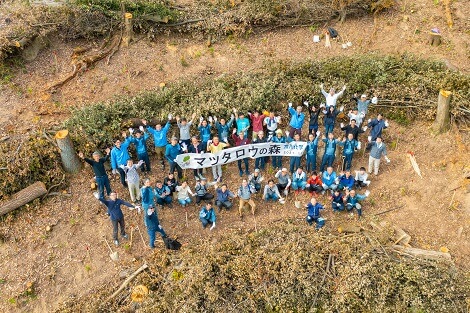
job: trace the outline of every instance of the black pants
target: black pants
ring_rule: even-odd
[[[196,195],[196,203],[198,204],[203,200],[210,200],[214,198],[215,197],[211,194],[207,193],[202,196]]]
[[[319,192],[323,191],[323,190],[322,186],[316,185],[311,185],[306,189],[311,192],[317,192],[315,193]]]
[[[287,183],[285,184],[279,184],[278,182],[277,186],[279,191],[280,192],[286,189],[287,185]]]
[[[121,234],[121,236],[125,236],[126,234],[125,229],[125,225],[124,218],[123,218],[119,220],[111,220],[113,227],[113,240],[118,240],[118,225],[120,226]]]
[[[193,171],[195,178],[199,176],[203,177],[201,176],[203,176],[203,169],[201,168],[199,169],[194,169]]]
[[[183,178],[182,171],[181,167],[175,162],[170,162],[170,173],[174,173],[176,167],[176,169],[178,174],[178,178],[181,179]]]
[[[117,169],[118,173],[119,172],[121,184],[126,188],[128,188],[128,187],[127,183],[125,179],[126,175],[123,169],[119,167]]]

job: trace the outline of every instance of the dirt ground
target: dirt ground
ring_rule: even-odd
[[[51,96],[43,92],[45,86],[70,70],[69,57],[73,48],[91,44],[86,42],[65,43],[52,39],[50,47],[16,74],[11,84],[1,87],[0,136],[39,127],[58,125],[68,116],[69,109],[108,99],[121,94],[134,94],[142,90],[157,88],[159,84],[201,76],[211,76],[240,71],[254,71],[267,62],[284,59],[301,60],[375,51],[388,54],[411,52],[419,56],[445,60],[466,74],[470,71],[468,22],[469,9],[463,1],[453,2],[455,25],[451,32],[446,25],[441,5],[435,6],[424,1],[400,2],[396,10],[380,17],[375,35],[373,18],[350,20],[334,27],[354,44],[345,50],[336,42],[330,50],[312,42],[313,33],[307,28],[284,29],[253,35],[246,39],[228,38],[215,43],[209,49],[205,44],[185,36],[160,36],[154,43],[143,39],[118,52],[107,66],[104,60]],[[0,225],[0,311],[51,312],[64,300],[91,293],[101,286],[109,286],[110,292],[118,286],[125,271],[133,270],[152,253],[159,253],[163,243],[154,252],[146,248],[147,238],[141,216],[134,211],[125,211],[128,232],[140,225],[145,245],[137,230],[133,231],[132,247],[121,246],[117,248],[121,260],[113,264],[103,237],[111,240],[111,226],[104,209],[92,195],[89,185],[92,173],[88,167],[82,174],[70,178],[69,197],[50,197],[40,205],[32,204],[5,218]],[[428,123],[416,122],[407,128],[391,123],[384,137],[389,146],[390,164],[382,164],[380,175],[372,181],[370,198],[365,202],[364,219],[360,221],[345,214],[333,214],[325,195],[318,198],[327,208],[324,213],[327,222],[323,232],[335,231],[340,223],[357,223],[365,226],[371,220],[383,220],[401,227],[411,235],[413,246],[428,249],[448,248],[457,266],[468,270],[470,251],[470,196],[462,172],[468,168],[469,155],[465,135],[454,130],[436,137],[431,134]],[[177,236],[184,245],[190,245],[194,239],[206,237],[217,241],[218,234],[236,229],[249,229],[266,227],[275,220],[289,218],[301,224],[306,212],[295,208],[291,196],[285,205],[275,204],[269,207],[258,200],[258,211],[255,219],[246,212],[244,220],[239,219],[235,210],[218,214],[217,227],[212,231],[202,230],[198,217],[199,206],[188,207],[188,223],[186,227],[186,211],[177,205],[159,212],[161,223],[170,235]],[[428,29],[438,26],[446,39],[444,45],[436,48],[426,45]],[[230,164],[225,179],[236,189],[240,182],[235,164]],[[422,179],[417,176],[406,157],[408,151],[414,152],[423,175]],[[367,156],[361,153],[355,157],[354,168],[367,164]],[[111,185],[127,200],[128,194],[115,179]],[[373,214],[402,205],[400,209],[378,216]],[[152,179],[161,179],[165,173],[154,170]],[[306,194],[298,197],[304,204],[309,200]],[[275,174],[269,170],[264,173],[266,180]],[[33,283],[33,290],[28,290],[27,283]],[[92,43],[97,48],[99,41]]]

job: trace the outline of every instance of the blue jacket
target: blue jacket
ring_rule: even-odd
[[[155,195],[155,192],[153,188],[151,187],[143,187],[140,189],[142,201],[142,206],[144,209],[146,211],[148,207],[156,205],[155,204],[154,199]]]
[[[327,171],[324,171],[322,175],[322,181],[325,185],[329,186],[332,185],[337,177],[336,173],[334,172],[332,172],[330,176]]]
[[[214,209],[212,208],[209,210],[207,210],[205,206],[203,207],[202,207],[199,213],[199,217],[200,219],[204,219],[212,223],[214,223],[216,220],[216,215]]]
[[[286,138],[283,136],[280,138],[279,138],[276,136],[272,136],[271,138],[271,142],[278,143],[284,143],[286,142]]]
[[[288,110],[291,116],[291,119],[289,125],[293,128],[298,129],[302,128],[305,118],[305,114],[303,113],[298,114],[296,110],[295,110],[291,107],[289,107]]]
[[[202,143],[198,143],[197,146],[195,146],[191,143],[188,147],[188,153],[205,153],[204,146]]]
[[[307,177],[306,178],[306,173],[304,172],[299,176],[297,173],[297,171],[295,171],[292,176],[292,183],[294,183],[294,182],[298,184],[302,183],[302,182],[306,183]]]
[[[339,177],[339,181],[342,186],[344,187],[348,187],[348,189],[352,189],[354,185],[355,181],[354,177],[351,174],[348,179],[346,176],[347,175],[343,175]]]
[[[127,149],[131,142],[131,137],[127,137],[123,143],[122,141],[120,148],[117,148],[116,146],[112,148],[110,155],[111,155],[111,163],[112,169],[117,169],[121,165],[126,165],[127,161],[130,157]]]
[[[324,209],[324,207],[319,203],[314,204],[316,205],[312,205],[310,202],[307,206],[308,212],[308,216],[310,216],[314,218],[316,218],[320,217],[320,210]]]
[[[250,126],[250,122],[248,118],[244,117],[245,118],[239,118],[236,120],[237,128],[237,134],[238,134],[242,131],[244,132],[245,136],[245,137],[249,137],[245,134],[247,134],[247,131]]]
[[[343,203],[343,196],[341,193],[337,196],[333,194],[332,197],[332,202],[337,203]]]
[[[313,141],[308,141],[307,144],[306,150],[307,156],[316,156],[318,147],[318,137],[319,139],[318,135]]]
[[[385,127],[385,122],[382,118],[380,121],[376,119],[375,119],[368,123],[368,127],[370,127],[371,128],[370,135],[372,138],[372,140],[374,140],[378,137],[381,136],[383,128],[384,129],[388,127],[386,125]]]
[[[206,141],[210,140],[211,134],[211,125],[209,124],[208,123],[205,127],[201,125],[201,126],[198,127],[198,129],[200,133],[200,138],[202,142],[208,142]]]
[[[170,128],[170,124],[168,121],[165,126],[159,131],[149,126],[147,126],[147,130],[153,135],[155,147],[162,147],[166,146],[168,142],[167,139],[167,133]]]
[[[344,147],[343,151],[343,155],[348,155],[353,154],[358,145],[358,143],[355,139],[349,140],[350,139],[346,139],[346,141],[339,142],[338,144]]]
[[[364,195],[357,194],[353,197],[349,195],[347,196],[346,201],[347,204],[355,205],[356,204],[360,201],[365,199],[367,197]]]
[[[174,146],[170,144],[167,144],[166,146],[165,155],[166,159],[171,163],[174,163],[174,161],[178,155],[182,153],[182,152],[181,148],[179,144],[177,144]]]
[[[123,199],[116,199],[115,201],[111,200],[106,200],[102,198],[98,199],[108,208],[107,213],[110,215],[110,219],[114,221],[124,219],[123,213],[120,207],[122,205],[124,205],[131,208],[135,207],[131,204],[122,200]]]
[[[221,188],[219,188],[216,190],[217,196],[217,200],[223,202],[228,201],[230,196],[230,198],[232,198],[236,197],[235,196],[232,192],[227,189],[225,192],[224,191],[223,193]]]
[[[228,139],[229,135],[229,132],[234,120],[232,117],[225,125],[222,125],[218,120],[215,124],[218,134],[218,135],[222,141],[225,137],[226,138]]]
[[[164,198],[163,193],[169,193],[165,197],[169,195],[170,194],[170,190],[168,186],[164,185],[162,185],[162,188],[155,187],[155,194],[157,198]]]
[[[133,137],[132,136],[131,142],[136,146],[136,150],[138,154],[142,154],[147,153],[147,149],[146,142],[149,137],[149,135],[148,133],[144,133],[144,135],[139,138]]]
[[[337,142],[338,144],[338,140],[336,139],[330,140],[327,138],[323,139],[323,141],[324,143],[325,141],[325,153],[323,154],[330,155],[335,155],[336,147]]]
[[[329,107],[325,114],[324,125],[334,125],[335,123],[336,118],[340,111],[338,110],[333,110],[333,112],[332,113],[329,109]]]
[[[158,218],[158,216],[156,210],[154,210],[154,212],[150,215],[147,214],[147,212],[145,212],[145,218],[147,229],[151,231],[154,231],[158,229],[160,224]]]

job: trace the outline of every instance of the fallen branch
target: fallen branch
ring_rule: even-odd
[[[329,272],[330,266],[334,257],[333,254],[329,254],[326,268],[321,282],[319,286],[312,305],[310,310],[311,310],[315,307],[317,299],[324,283],[326,278],[327,273]]]
[[[158,26],[165,27],[174,27],[198,22],[206,20],[204,19],[206,18],[202,18],[198,19],[194,19],[180,22],[172,24],[161,24]]]
[[[403,205],[390,209],[377,213],[373,216],[376,216],[381,215],[389,212],[395,210],[399,209],[405,206],[406,205]]]
[[[394,245],[392,246],[394,250],[401,253],[405,253],[412,256],[429,260],[444,260],[451,261],[451,255],[448,253],[446,253],[438,251],[427,250],[415,248],[408,247],[404,247],[400,245]]]
[[[144,264],[138,269],[123,282],[119,288],[119,289],[114,292],[111,296],[107,298],[106,302],[110,301],[111,300],[117,296],[135,277],[143,271],[148,268],[148,264]]]

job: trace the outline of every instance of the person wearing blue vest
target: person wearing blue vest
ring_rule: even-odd
[[[293,174],[295,170],[301,166],[301,157],[299,156],[292,156],[291,155],[289,165],[291,174],[292,172]],[[289,136],[286,140],[287,143],[295,142],[300,141],[300,135],[299,133],[295,133],[293,138]]]
[[[131,137],[127,137],[126,132],[122,132],[122,135],[125,140],[122,143],[120,139],[115,140],[115,145],[112,149],[110,154],[111,158],[111,165],[113,174],[119,173],[121,183],[125,188],[129,188],[126,181],[126,175],[124,171],[121,167],[121,165],[126,165],[127,161],[130,157],[128,152],[128,148],[131,142]]]
[[[140,190],[142,203],[142,207],[145,213],[146,213],[148,208],[155,205],[155,192],[153,188],[151,187],[151,183],[150,179],[146,178],[143,182],[143,185]]]
[[[168,114],[168,121],[162,129],[162,124],[156,124],[155,129],[148,125],[147,120],[142,120],[142,123],[149,133],[153,135],[154,142],[156,155],[157,159],[159,159],[163,170],[165,166],[164,163],[164,156],[166,145],[168,144],[167,135],[170,128],[170,122],[172,118],[172,114]]]
[[[201,142],[205,152],[207,149],[207,144],[208,142],[211,138],[211,123],[210,123],[202,117],[200,117],[200,122],[198,128]],[[211,119],[212,121],[212,117],[208,117]]]
[[[213,225],[210,227],[210,231],[214,229],[216,225],[216,215],[214,210],[212,206],[212,201],[208,201],[201,209],[199,213],[199,218],[202,224],[203,228],[206,228],[209,223]]]
[[[355,190],[348,190],[350,191],[346,191],[346,195],[345,199],[346,205],[346,209],[349,213],[350,212],[355,208],[357,211],[359,219],[362,215],[362,205],[358,202],[363,200],[369,196],[370,192],[370,191],[367,190],[363,195],[357,194],[356,194]]]
[[[337,143],[338,144],[339,140],[335,139],[333,133],[329,133],[327,139],[324,135],[322,140],[325,144],[325,150],[323,155],[321,164],[320,169],[321,172],[323,172],[325,168],[325,165],[329,167],[333,165],[335,159],[336,147]]]
[[[248,134],[248,130],[250,127],[250,120],[244,116],[244,113],[236,111],[238,110],[234,108],[233,111],[235,115],[236,127],[237,131],[236,132],[239,136],[242,131],[248,139],[249,136],[246,134]]]
[[[215,126],[217,130],[219,138],[220,138],[222,142],[228,143],[228,139],[230,132],[231,128],[235,118],[233,114],[232,113],[230,120],[227,122],[225,118],[220,118],[220,121],[218,121],[216,116],[214,116]]]
[[[165,156],[168,161],[170,165],[170,173],[174,173],[175,169],[177,170],[178,175],[178,179],[182,180],[183,176],[181,167],[177,164],[176,159],[179,154],[182,154],[182,150],[180,145],[178,144],[178,140],[176,137],[172,137],[170,142],[172,143],[166,145]]]
[[[322,177],[322,186],[324,190],[322,193],[329,189],[333,191],[337,189],[338,183],[338,179],[336,173],[334,172],[332,166],[328,167],[326,171],[323,172]]]
[[[297,106],[296,110],[295,111],[292,107],[292,103],[288,103],[288,111],[291,116],[291,117],[289,125],[290,126],[289,131],[289,137],[293,138],[294,134],[294,133],[298,133],[300,138],[301,135],[302,127],[304,123],[305,119],[305,115],[302,111],[302,106]]]
[[[307,213],[306,220],[309,225],[312,225],[314,221],[316,224],[316,229],[318,229],[324,226],[324,220],[320,215],[320,210],[324,209],[323,205],[317,202],[316,198],[312,197],[309,203],[305,206],[307,209]]]
[[[350,171],[348,170],[345,172],[341,172],[338,178],[339,180],[338,190],[349,190],[353,189],[355,185],[355,181],[354,176],[352,176]]]
[[[159,232],[162,238],[166,238],[167,236],[158,219],[157,213],[155,208],[152,204],[145,213],[145,223],[149,237],[149,245],[151,249],[155,249],[155,238],[156,232]]]
[[[148,154],[146,142],[150,136],[148,133],[143,131],[144,129],[142,126],[140,130],[134,130],[130,127],[129,132],[132,134],[130,135],[134,134],[134,137],[132,137],[131,141],[135,146],[137,154],[138,160],[140,160],[144,161],[144,163],[141,167],[142,172],[150,172],[151,168],[149,156]]]
[[[273,135],[270,141],[274,143],[284,143],[286,142],[286,138],[283,135],[283,134],[282,130],[278,129],[274,137]],[[273,155],[272,158],[272,168],[275,169],[280,170],[282,167],[282,156],[280,155]]]
[[[359,142],[352,137],[355,136],[351,133],[349,133],[346,138],[342,139],[344,140],[338,143],[338,144],[343,147],[343,152],[344,160],[345,164],[343,164],[345,170],[349,171],[350,170],[354,152],[356,149],[360,149],[360,142]]]
[[[173,199],[171,195],[171,192],[168,186],[164,185],[161,181],[158,181],[154,189],[155,195],[157,200],[157,204],[159,204],[162,209],[165,205],[171,208],[172,206],[172,201]]]
[[[318,145],[319,135],[320,137],[320,131],[317,131],[316,134],[310,133],[308,137],[308,140],[306,150],[306,171],[309,172],[316,170],[316,161]]]

